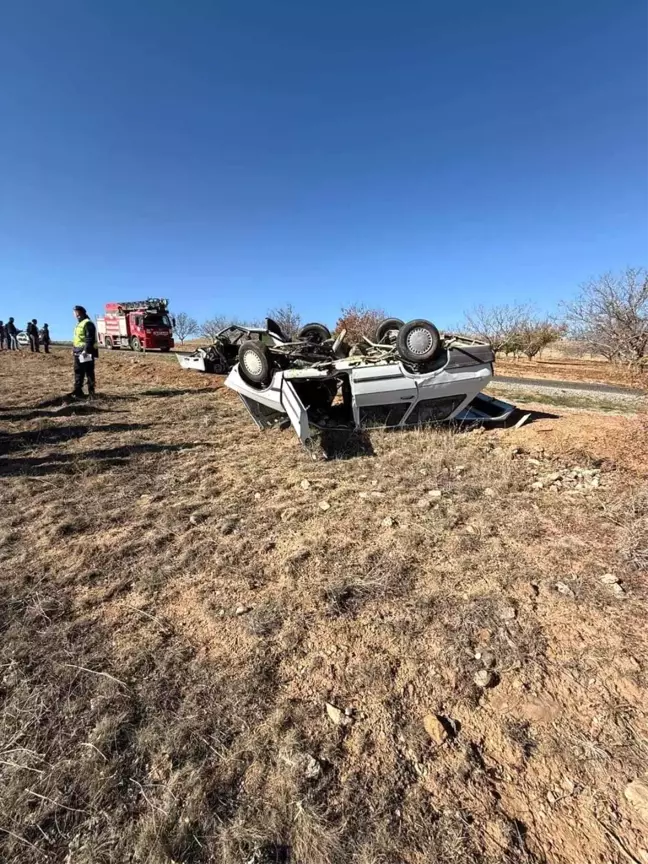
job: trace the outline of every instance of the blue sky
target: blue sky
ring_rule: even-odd
[[[426,316],[448,327],[476,302],[532,300],[542,309],[552,309],[590,275],[648,261],[647,7],[644,0],[549,0],[543,3],[496,0],[308,3],[303,0],[127,0],[0,0],[0,318],[48,320],[55,336],[69,336],[72,304],[84,303],[95,315],[106,301],[168,295],[175,311],[185,310],[200,319],[219,314],[258,318],[269,308],[291,300],[307,317],[333,323],[342,304],[360,301],[404,318]]]

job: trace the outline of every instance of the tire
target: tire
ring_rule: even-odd
[[[428,363],[435,359],[440,352],[442,347],[440,334],[435,325],[425,319],[416,319],[403,325],[398,333],[397,344],[397,350],[402,360],[415,364]]]
[[[302,339],[313,344],[320,344],[326,340],[331,338],[331,334],[328,328],[322,324],[313,322],[306,325],[300,329],[297,335],[299,339]]]
[[[397,337],[397,332],[403,327],[404,323],[401,319],[391,318],[383,320],[378,326],[375,335],[375,342],[378,343],[386,342],[388,344],[395,344]]]
[[[167,353],[171,350],[170,349],[169,347],[163,347],[161,348],[160,349],[161,353]]]
[[[272,379],[272,365],[270,355],[267,346],[262,343],[249,340],[242,344],[238,353],[239,371],[245,381],[256,386],[267,387]]]
[[[105,349],[109,350],[113,350],[113,345],[112,338],[108,336],[105,337],[104,345]]]
[[[138,337],[132,337],[130,342],[132,350],[135,351],[141,351],[142,349],[141,343]]]

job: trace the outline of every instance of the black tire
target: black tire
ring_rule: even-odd
[[[132,337],[131,340],[131,346],[132,350],[137,351],[141,351],[142,349],[141,343],[138,337]]]
[[[238,353],[239,371],[244,380],[253,385],[263,387],[268,386],[272,378],[272,365],[270,355],[267,347],[264,343],[248,340],[241,345]]]
[[[402,360],[415,364],[429,363],[437,357],[441,350],[442,346],[440,334],[435,325],[425,319],[415,319],[404,324],[399,331],[397,341],[397,350]]]
[[[108,336],[106,336],[104,342],[104,347],[108,350],[113,350],[113,345],[112,338]]]
[[[161,348],[160,349],[161,353],[167,353],[171,350],[170,349],[169,347],[163,347]]]
[[[328,328],[324,325],[319,323],[314,322],[306,325],[300,329],[297,335],[299,339],[302,339],[313,344],[320,344],[326,340],[331,338],[331,334]]]
[[[381,343],[384,341],[394,344],[397,337],[394,332],[394,331],[398,332],[403,327],[404,323],[401,319],[391,318],[383,320],[378,326],[375,335],[375,343]]]

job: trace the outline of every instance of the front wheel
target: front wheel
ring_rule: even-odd
[[[131,340],[131,347],[133,351],[140,351],[142,350],[142,346],[140,341],[138,337],[132,337]]]
[[[297,333],[298,338],[313,344],[321,344],[326,340],[331,338],[330,330],[323,324],[314,322],[307,324],[299,330],[298,335]]]
[[[105,336],[105,342],[104,346],[107,350],[111,350],[113,349],[113,345],[112,338],[107,336],[106,338]]]
[[[398,333],[404,323],[401,319],[391,318],[383,320],[378,326],[376,331],[375,338],[376,343],[395,344],[397,339]]]
[[[413,364],[429,363],[437,357],[442,347],[440,334],[435,325],[425,319],[416,319],[403,325],[398,333],[397,342],[397,349],[401,359]]]
[[[270,355],[267,346],[263,343],[249,340],[243,343],[240,348],[238,354],[239,370],[241,375],[246,382],[258,387],[267,387],[272,379],[272,365]]]

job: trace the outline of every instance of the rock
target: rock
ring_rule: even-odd
[[[540,490],[544,488],[544,484],[543,481],[537,481],[533,483],[532,483],[530,488],[534,490]]]
[[[475,659],[480,660],[483,665],[485,669],[492,669],[496,664],[495,655],[491,651],[485,650],[483,651],[477,651],[475,654]]]
[[[364,491],[358,492],[359,498],[363,499],[367,499],[368,497],[368,492]]]
[[[344,713],[346,717],[352,717],[353,715],[353,709],[349,707],[348,707],[344,709]]]
[[[384,497],[384,493],[380,491],[373,491],[370,493],[372,498],[382,498]]]
[[[637,778],[626,786],[624,790],[624,795],[626,799],[633,807],[644,821],[648,824],[648,775],[645,775],[641,778]]]
[[[538,466],[542,465],[541,460],[534,458],[529,457],[527,461],[528,461],[528,463],[532,465]]]
[[[432,505],[431,499],[427,498],[423,498],[418,501],[416,506],[420,509],[423,510],[429,509]]]
[[[461,474],[465,472],[467,470],[467,466],[461,465],[455,467],[455,471],[457,474]]]
[[[319,761],[309,754],[304,754],[302,761],[303,772],[306,779],[315,780],[319,778],[322,772],[322,768]]]
[[[223,535],[228,535],[232,533],[235,529],[237,525],[237,520],[232,518],[223,520],[220,525],[220,530]]]
[[[390,516],[386,516],[382,521],[382,526],[386,528],[390,528],[394,526],[395,522],[393,518]]]
[[[483,689],[495,686],[497,679],[494,673],[491,670],[483,669],[476,672],[473,679],[475,684],[479,687]]]
[[[436,489],[434,490],[429,490],[427,493],[428,497],[432,499],[439,499],[443,496],[441,490]]]
[[[600,582],[607,585],[612,585],[618,583],[618,578],[615,574],[611,573],[604,573],[600,578]]]
[[[235,614],[236,616],[240,616],[245,614],[251,611],[251,607],[247,605],[238,605],[235,610]]]
[[[378,480],[375,480],[375,479],[371,481],[371,485],[373,486],[377,486],[378,484]]]
[[[197,525],[205,521],[207,517],[206,514],[197,512],[193,513],[189,516],[189,522],[193,525]]]
[[[516,619],[516,610],[514,606],[510,605],[506,605],[500,609],[499,616],[502,620],[506,621],[510,621]]]
[[[562,472],[558,471],[548,475],[546,478],[547,481],[552,482],[561,481],[563,476]]]
[[[555,585],[556,590],[560,593],[566,596],[573,598],[575,595],[573,591],[569,586],[562,582],[557,582]]]
[[[610,588],[612,592],[615,596],[620,597],[625,595],[625,591],[623,587],[618,583],[616,583],[612,585],[611,584]]]
[[[326,706],[326,711],[329,718],[335,725],[342,726],[351,724],[351,720],[343,711],[327,701]]]
[[[450,737],[448,730],[438,715],[432,714],[427,714],[423,720],[423,725],[427,734],[433,742],[438,746]]]
[[[486,487],[483,492],[484,496],[489,497],[495,497],[496,493],[494,489],[490,487]]]
[[[310,489],[311,485],[310,481],[306,479],[303,479],[300,484],[300,486],[303,490],[307,490]]]
[[[328,501],[322,500],[324,501],[320,501],[318,505],[321,510],[325,511],[329,510],[331,505]]]

